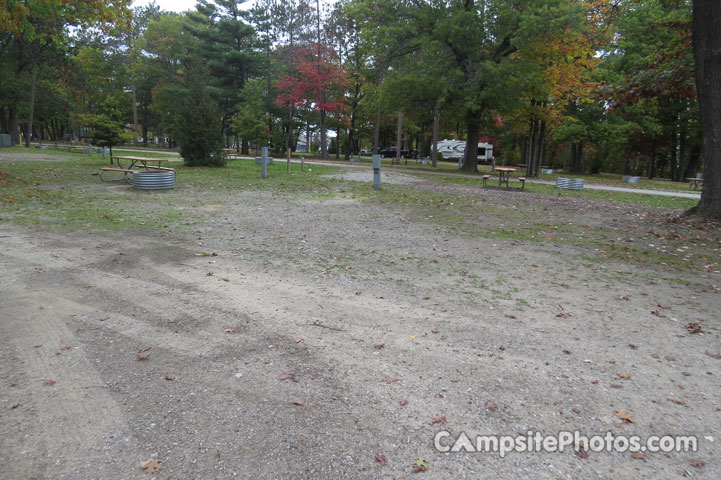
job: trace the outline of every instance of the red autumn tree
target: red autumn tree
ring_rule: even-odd
[[[302,107],[319,112],[320,116],[321,150],[322,158],[327,158],[327,144],[326,137],[327,131],[326,120],[327,112],[337,112],[342,111],[346,108],[345,91],[346,75],[341,66],[335,61],[337,57],[334,51],[322,45],[316,44],[311,44],[302,49],[293,69],[290,74],[277,79],[276,86],[279,93],[277,100],[278,105],[289,107],[291,111],[296,107]]]

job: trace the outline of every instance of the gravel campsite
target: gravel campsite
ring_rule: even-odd
[[[224,174],[180,168],[175,190],[140,192],[122,183],[101,183],[93,174],[102,161],[41,154],[4,154],[0,160],[0,319],[0,478],[488,478],[719,478],[719,464],[720,266],[721,231],[716,223],[681,216],[682,209],[543,192],[483,188],[407,173],[377,192],[370,187],[371,174],[318,165],[306,173],[277,164],[263,183],[255,165],[226,167]],[[693,452],[598,452],[570,447],[563,452],[442,452],[434,446],[438,432],[445,432],[441,445],[450,446],[458,435],[522,435],[580,431],[582,435],[695,436],[699,447]]]

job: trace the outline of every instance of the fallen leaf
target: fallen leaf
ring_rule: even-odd
[[[586,452],[582,450],[577,450],[575,453],[576,456],[580,458],[585,459],[589,457],[589,454]]]
[[[622,385],[618,384],[610,384],[611,387],[617,389],[622,389],[623,387]]]
[[[674,398],[667,398],[668,401],[675,404],[684,406],[686,405],[685,402],[682,401]]]
[[[376,349],[383,349],[385,346],[385,344],[375,344],[374,347]]]
[[[141,462],[140,466],[146,473],[150,474],[154,474],[156,470],[160,469],[161,467],[162,460],[151,458],[151,459]]]
[[[592,380],[591,383],[595,385],[599,383],[599,380]]]
[[[386,376],[383,381],[389,384],[393,383],[399,381],[397,380],[399,379],[395,378],[388,376]]]
[[[383,464],[387,464],[387,460],[385,456],[380,455],[376,455],[378,456],[375,456],[375,461],[378,463]]]
[[[433,333],[435,334],[440,333],[440,330],[436,329],[433,329],[432,332]]]
[[[626,380],[631,380],[631,376],[621,374],[617,374],[617,376],[619,379]]]
[[[148,351],[151,350],[152,347],[151,346],[147,346],[143,348],[142,348],[137,352],[139,353],[143,353]]]
[[[225,328],[224,331],[224,333],[233,333],[237,330],[234,328]]]
[[[71,347],[69,346],[64,346],[62,347],[56,351],[56,355],[60,355],[62,351],[65,351],[71,349]]]
[[[645,459],[645,454],[640,452],[633,452],[631,456],[632,458],[637,459]]]
[[[635,419],[629,414],[619,410],[613,412],[614,416],[615,416],[623,420],[628,423],[635,423]]]
[[[404,406],[408,404],[408,401],[406,400],[402,400],[398,403],[402,406]]]
[[[290,402],[292,403],[290,404],[298,406],[303,406],[305,405],[305,401],[303,400],[294,400]]]
[[[498,406],[496,402],[492,400],[487,400],[484,405],[486,409],[492,411],[496,411],[498,408]]]
[[[721,354],[717,353],[715,354],[706,350],[705,353],[705,355],[715,359],[721,359]]]
[[[283,381],[286,380],[290,380],[297,383],[299,381],[298,380],[294,373],[290,372],[282,374],[279,378],[279,380]]]
[[[507,318],[512,319],[516,319],[517,317],[515,315],[511,314],[505,314],[504,316]]]
[[[694,334],[702,333],[703,332],[702,327],[697,323],[693,322],[685,325],[685,327],[689,333]]]
[[[205,275],[209,276],[213,276],[214,274],[213,272],[209,272]]]
[[[428,462],[425,458],[421,457],[420,457],[415,461],[413,462],[412,467],[413,469],[413,473],[417,473],[424,472],[428,470]]]
[[[294,343],[300,343],[304,341],[303,338],[299,337],[295,338],[293,340]]]
[[[705,464],[705,462],[701,460],[695,459],[690,461],[690,465],[695,468],[702,468]]]
[[[440,416],[432,419],[432,424],[438,424],[445,423],[446,421],[446,417],[444,416]]]
[[[638,346],[634,344],[630,344],[628,345],[631,349],[636,350],[638,349]]]
[[[45,380],[43,385],[52,386],[56,383],[56,381],[52,380]]]
[[[570,355],[571,353],[571,351],[566,349],[565,350],[564,348],[563,353],[566,354]]]
[[[163,379],[167,381],[174,381],[174,378],[173,377],[165,376]]]
[[[660,318],[666,318],[666,315],[662,313],[658,310],[653,310],[655,311],[651,311],[651,314],[656,316]]]
[[[140,361],[145,361],[149,359],[149,355],[147,354],[138,354],[136,357],[137,360]]]
[[[20,405],[21,404],[16,404],[12,406],[11,405],[11,409],[15,409],[19,407]]]

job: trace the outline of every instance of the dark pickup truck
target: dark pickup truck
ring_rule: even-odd
[[[384,158],[396,158],[396,149],[395,145],[390,147],[384,148],[379,150],[379,154]],[[418,158],[418,152],[415,150],[401,150],[401,158]]]

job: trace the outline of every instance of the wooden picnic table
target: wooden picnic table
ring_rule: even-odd
[[[505,183],[506,187],[509,188],[509,181],[510,173],[519,170],[515,167],[509,167],[497,166],[495,170],[499,173],[499,188]]]
[[[126,160],[129,162],[129,166],[125,169],[132,170],[138,163],[147,170],[151,169],[158,169],[165,170],[166,168],[159,166],[163,162],[167,162],[169,159],[132,156],[114,156],[110,159],[116,161],[119,167],[123,168],[120,162],[122,160]],[[152,162],[156,162],[158,166],[147,165]],[[174,170],[173,168],[168,170]]]

